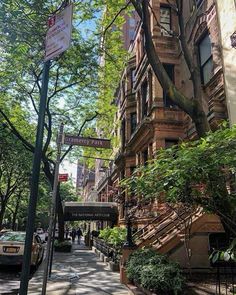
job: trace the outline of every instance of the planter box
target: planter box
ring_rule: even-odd
[[[112,261],[108,262],[109,265],[109,269],[115,272],[118,272],[120,269],[119,263],[116,263]]]
[[[57,252],[71,252],[72,248],[72,245],[64,245],[62,246],[54,246],[54,250]]]

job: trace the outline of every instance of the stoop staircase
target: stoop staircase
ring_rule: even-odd
[[[209,235],[224,232],[224,229],[218,216],[213,214],[206,214],[201,207],[191,209],[180,205],[178,207],[165,209],[159,216],[153,219],[141,229],[136,232],[133,236],[133,240],[138,248],[147,247],[151,247],[159,253],[168,255],[170,259],[178,262],[183,269],[189,269],[190,264],[192,270],[199,271],[207,271],[211,269],[211,266],[209,260],[209,251],[210,247],[209,240]]]
[[[200,207],[192,211],[186,210],[186,208],[181,207],[174,209],[168,209],[163,213],[154,219],[148,224],[134,234],[133,238],[138,248],[141,248],[145,246],[151,246],[159,252],[162,253],[167,253],[174,248],[180,243],[183,243],[185,235],[185,233],[189,234],[188,226],[191,222],[190,234],[192,234],[200,221],[205,214]]]

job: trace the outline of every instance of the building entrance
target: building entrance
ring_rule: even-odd
[[[115,224],[117,222],[118,218],[118,211],[117,204],[113,202],[65,202],[64,205],[64,220],[67,221],[78,221],[82,220],[86,221],[87,220],[92,221],[96,220],[97,221],[101,220],[102,221],[110,221]]]

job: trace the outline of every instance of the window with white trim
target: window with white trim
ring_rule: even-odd
[[[199,42],[198,46],[199,52],[200,66],[202,82],[205,85],[210,80],[213,75],[213,62],[211,46],[211,42],[209,34],[208,34]]]
[[[161,33],[164,36],[170,36],[169,32],[171,31],[171,11],[170,7],[162,6],[160,8],[160,17]]]

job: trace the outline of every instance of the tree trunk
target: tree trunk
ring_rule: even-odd
[[[15,210],[13,211],[12,218],[12,229],[15,230],[16,230],[16,220],[18,213],[20,202],[21,198],[20,200],[20,195],[17,199],[16,206],[15,205]]]
[[[6,206],[6,201],[4,200],[1,201],[0,217],[0,229],[2,229],[4,214],[5,216]]]
[[[190,99],[188,98],[176,88],[174,84],[170,79],[160,60],[153,42],[152,36],[150,28],[150,24],[149,1],[143,0],[142,3],[142,13],[141,17],[142,21],[142,27],[144,31],[145,37],[145,47],[148,60],[156,76],[162,87],[167,93],[170,98],[176,105],[190,116],[194,123],[199,137],[204,137],[210,128],[207,118],[202,106],[201,91],[201,83],[199,84],[199,78],[197,74],[197,70],[194,66],[191,72],[191,77],[193,82],[194,90],[194,99]],[[132,1],[133,5],[135,1]],[[184,49],[188,50],[187,48]]]

